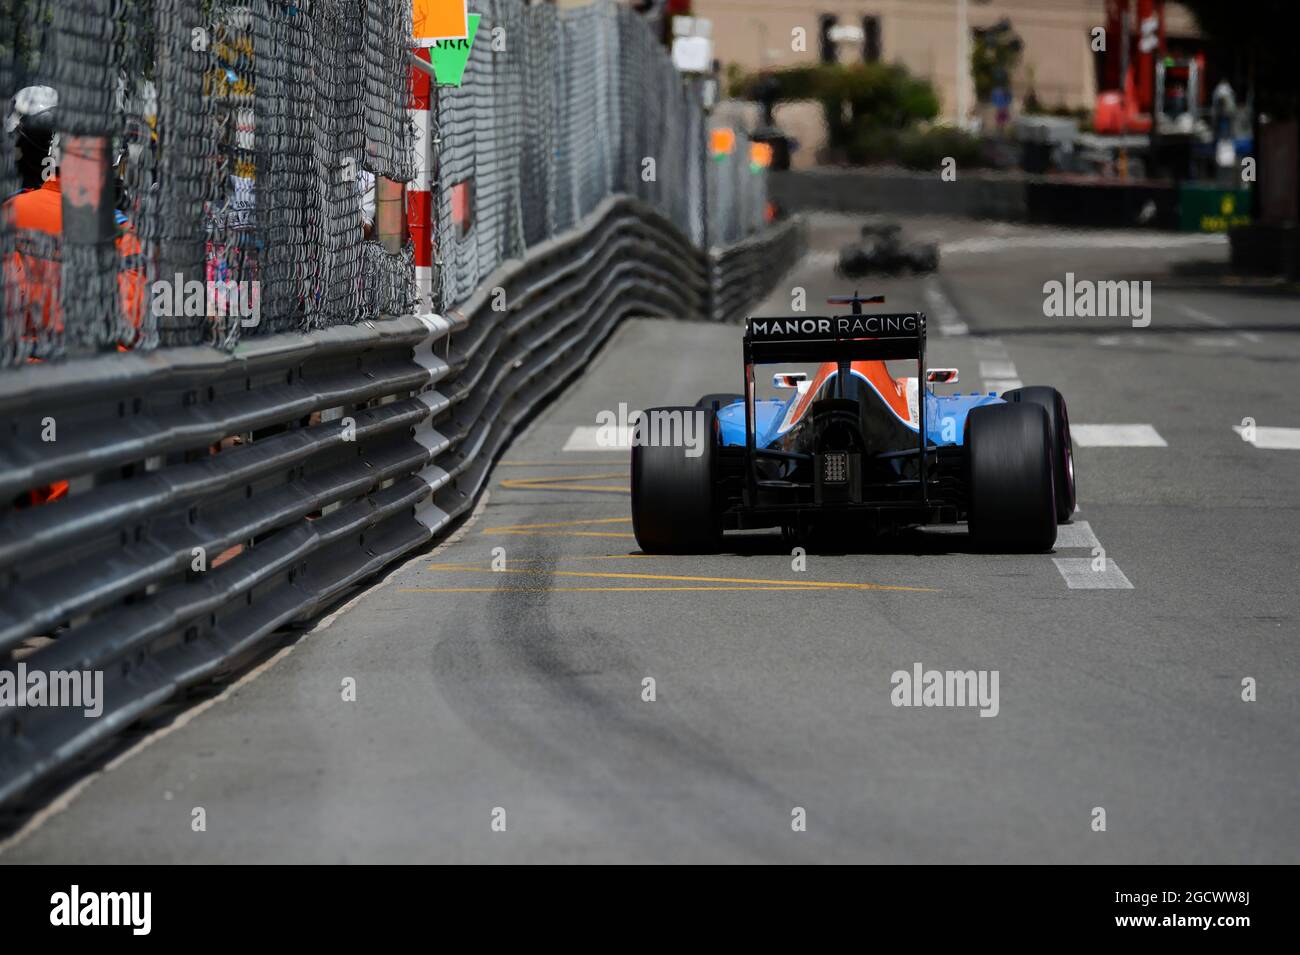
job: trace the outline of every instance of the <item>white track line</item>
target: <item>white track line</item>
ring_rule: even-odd
[[[1254,431],[1254,439],[1248,442],[1260,449],[1273,450],[1300,450],[1300,428],[1274,427],[1267,427],[1255,426]],[[1245,439],[1245,429],[1240,426],[1233,426],[1232,430]]]
[[[614,444],[602,440],[602,432],[608,430],[599,426],[576,426],[561,449],[565,452],[596,452],[630,448],[633,428],[618,428]]]
[[[1014,363],[1006,359],[990,359],[980,361],[979,365],[984,391],[999,394],[1023,387]]]
[[[986,392],[1002,395],[1009,391],[1015,390],[1023,387],[1023,382],[1017,378],[1012,378],[1008,379],[984,379],[983,384]]]
[[[1014,378],[1018,376],[1014,363],[1008,360],[986,360],[979,363],[980,374],[981,378]]]
[[[1227,245],[1227,236],[1219,234],[1173,236],[1126,233],[1105,233],[1096,235],[1061,234],[1053,235],[1027,235],[996,237],[976,237],[940,244],[941,254],[994,252],[1019,249],[1133,249],[1178,248],[1207,245]]]
[[[1088,521],[1077,521],[1059,527],[1055,546],[1057,550],[1071,548],[1085,548],[1090,549],[1101,545]]]
[[[979,339],[974,342],[974,350],[978,359],[1009,359],[1009,354],[1005,345],[998,339]]]
[[[821,251],[811,251],[807,253],[800,265],[811,268],[834,268],[838,263],[839,257],[837,252],[823,250]]]
[[[1167,443],[1151,424],[1071,424],[1070,428],[1071,434],[1076,444],[1082,447],[1167,447]]]
[[[1053,562],[1069,589],[1134,589],[1132,584],[1114,561],[1108,557],[1088,522],[1076,520],[1069,524],[1059,526],[1054,550],[1086,549],[1090,556],[1080,557],[1054,557]]]
[[[1075,558],[1053,558],[1053,562],[1070,589],[1134,589],[1132,584],[1114,561],[1106,557],[1102,556],[1098,558],[1087,557]],[[1100,561],[1099,569],[1094,569],[1094,560]]]
[[[1211,314],[1181,303],[1173,303],[1176,309],[1201,324],[1230,331],[1232,327],[1229,322]],[[1261,335],[1251,332],[1236,332],[1240,337],[1252,343],[1257,343],[1262,341]]]
[[[956,308],[944,293],[937,280],[930,276],[924,283],[923,290],[930,316],[935,320],[941,333],[948,336],[962,336],[970,334],[966,323],[962,322]]]

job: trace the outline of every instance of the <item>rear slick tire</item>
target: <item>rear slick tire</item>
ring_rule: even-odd
[[[715,412],[710,408],[688,407],[666,407],[646,410],[637,428],[631,453],[631,506],[634,535],[642,551],[648,554],[692,554],[716,552],[720,548],[722,532],[716,492],[717,425]],[[682,422],[692,415],[700,453],[694,457],[689,453],[695,450],[680,440],[661,443],[667,429],[653,424],[665,420],[657,415],[680,413]],[[679,429],[675,433],[680,438],[684,432]]]
[[[972,410],[967,420],[968,477],[970,501],[967,526],[975,543],[982,549],[997,552],[1043,552],[1052,549],[1057,530],[1052,451],[1047,413],[1035,403],[985,405]]]
[[[1054,487],[1057,524],[1070,522],[1076,506],[1077,494],[1073,457],[1073,448],[1065,399],[1056,389],[1048,386],[1028,386],[1006,392],[1002,396],[1006,402],[1037,404],[1048,413],[1049,432],[1053,449]]]

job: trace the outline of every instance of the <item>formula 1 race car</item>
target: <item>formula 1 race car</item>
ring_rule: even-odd
[[[876,273],[892,275],[905,272],[916,273],[932,272],[938,268],[939,253],[936,243],[908,240],[903,237],[900,224],[887,221],[872,221],[861,227],[861,240],[841,247],[836,267],[836,273],[842,277],[851,278]]]
[[[631,501],[635,538],[646,553],[701,553],[719,550],[725,529],[780,528],[796,539],[818,542],[823,534],[858,535],[921,525],[965,522],[977,547],[997,551],[1042,552],[1054,546],[1057,524],[1070,520],[1077,499],[1066,401],[1053,387],[1023,387],[1001,394],[935,395],[932,384],[957,382],[957,369],[925,367],[926,321],[922,312],[864,314],[861,305],[884,300],[854,296],[830,299],[829,304],[853,306],[850,314],[747,319],[743,342],[745,394],[707,394],[694,406],[648,409],[639,416],[632,436]],[[803,372],[777,372],[773,386],[792,390],[788,398],[757,398],[755,388],[756,365],[820,361],[811,381]],[[894,378],[887,360],[915,360],[917,376]]]

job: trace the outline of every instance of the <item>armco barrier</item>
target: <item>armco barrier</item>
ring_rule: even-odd
[[[664,217],[636,199],[609,198],[574,231],[535,246],[526,259],[504,263],[452,316],[412,316],[247,340],[232,354],[210,348],[186,347],[14,369],[0,377],[0,490],[6,500],[57,481],[71,481],[68,499],[12,512],[0,523],[0,660],[16,650],[28,671],[101,671],[104,712],[90,719],[79,708],[0,706],[0,803],[15,802],[30,787],[188,685],[220,674],[280,626],[310,618],[358,582],[430,540],[474,504],[494,459],[522,420],[582,367],[620,319],[634,314],[691,317],[732,314],[764,293],[797,256],[802,230],[791,222],[731,249],[704,256]]]
[[[715,250],[710,257],[710,274],[712,294],[712,314],[716,321],[732,321],[742,319],[745,309],[763,297],[802,255],[806,247],[806,230],[804,222],[798,218],[791,218],[772,228],[722,249]]]

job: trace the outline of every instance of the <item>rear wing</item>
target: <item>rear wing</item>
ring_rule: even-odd
[[[806,362],[905,359],[923,360],[927,318],[920,312],[812,316],[752,317],[747,320],[744,338],[746,364],[791,361]]]
[[[754,433],[756,392],[754,374],[754,364],[790,361],[817,362],[834,361],[838,364],[840,388],[849,374],[849,364],[856,360],[914,359],[917,363],[917,378],[924,381],[926,324],[924,312],[863,314],[862,304],[883,302],[883,296],[862,297],[856,294],[828,300],[829,305],[851,304],[853,314],[824,316],[753,317],[747,319],[743,343],[745,386],[746,466],[746,500],[752,504],[759,499],[755,460],[760,456],[785,456],[788,452],[757,448]],[[927,452],[925,399],[918,401],[919,500],[923,506],[927,499]]]

